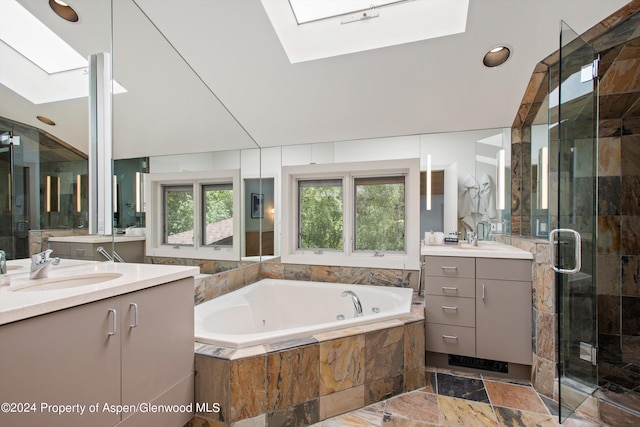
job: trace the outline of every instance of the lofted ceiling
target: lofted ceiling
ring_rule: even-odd
[[[113,96],[114,157],[121,158],[278,146],[511,126],[536,63],[558,49],[559,21],[564,20],[580,34],[626,4],[627,0],[470,0],[465,33],[291,64],[260,0],[113,0],[111,10],[106,0],[68,0],[81,17],[78,23],[68,23],[53,14],[46,0],[17,0],[84,56],[112,50],[113,76],[128,92]],[[35,105],[0,84],[0,116],[38,127],[87,153],[88,114],[86,98]],[[504,44],[512,49],[512,57],[500,67],[485,68],[481,58],[490,48]],[[385,18],[385,8],[380,8],[380,17],[347,25],[379,25]],[[34,116],[44,115],[56,121],[56,127],[42,125]],[[0,69],[12,65],[0,56]]]

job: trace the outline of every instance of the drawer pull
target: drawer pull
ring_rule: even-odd
[[[442,266],[440,267],[444,270],[457,270],[457,266]]]
[[[457,306],[448,306],[442,305],[442,309],[445,310],[456,310],[458,309]]]
[[[446,286],[442,286],[442,290],[445,291],[453,291],[457,292],[458,288],[456,287]]]
[[[456,336],[448,335],[444,335],[443,333],[442,337],[443,339],[447,339],[458,340],[458,337]]]

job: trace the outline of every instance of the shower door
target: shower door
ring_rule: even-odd
[[[596,207],[597,199],[597,130],[598,108],[597,56],[593,48],[574,32],[566,23],[562,22],[560,38],[560,58],[557,69],[559,85],[557,93],[557,110],[551,107],[550,128],[550,180],[551,186],[550,209],[551,223],[558,227],[550,233],[551,264],[554,271],[557,295],[558,325],[558,360],[560,419],[566,419],[597,387],[596,351],[597,345],[596,292],[596,241],[597,219]],[[557,186],[557,193],[553,194],[553,186]]]
[[[0,134],[7,138],[2,138],[0,147],[0,250],[6,251],[7,259],[15,259],[27,257],[29,253],[28,238],[29,224],[28,220],[29,208],[29,201],[25,196],[26,182],[28,182],[28,168],[22,165],[22,156],[16,156],[16,148],[10,141],[10,133],[0,130]]]

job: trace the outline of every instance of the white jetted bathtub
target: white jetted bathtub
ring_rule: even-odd
[[[241,348],[312,336],[317,333],[402,317],[410,314],[413,290],[409,288],[374,286],[288,280],[265,279],[230,293],[195,306],[195,341],[231,348]],[[346,291],[354,292],[361,304],[363,316],[355,317],[355,303],[353,295]]]

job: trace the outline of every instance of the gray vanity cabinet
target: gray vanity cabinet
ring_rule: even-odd
[[[30,413],[12,413],[0,412],[0,425],[93,426],[126,426],[130,425],[181,426],[186,424],[193,414],[174,412],[158,414],[153,411],[121,414],[105,409],[105,405],[133,405],[143,403],[166,403],[187,405],[193,401],[193,279],[189,278],[0,326],[0,402],[33,403],[37,411]],[[85,415],[72,414],[58,415],[42,411],[41,404],[85,405]],[[89,413],[90,405],[98,404],[97,411]]]
[[[0,401],[18,405],[13,412],[1,411],[0,416],[0,425],[5,426],[80,426],[84,425],[103,426],[114,426],[120,419],[120,415],[100,410],[91,414],[59,414],[51,413],[41,405],[91,405],[97,402],[120,402],[120,340],[107,335],[112,326],[109,311],[113,306],[113,300],[105,300],[20,321],[0,327]]]
[[[531,281],[531,261],[525,260],[477,258],[476,266],[476,356],[485,359],[505,361],[527,365],[532,365],[532,320]]]
[[[425,298],[426,350],[430,352],[456,355],[528,365],[532,364],[532,342],[531,260],[507,259],[425,256]]]

